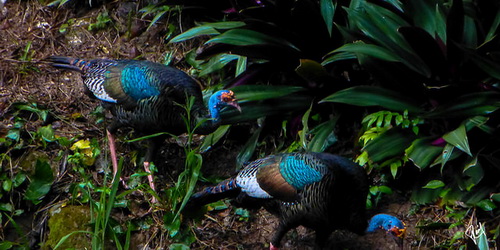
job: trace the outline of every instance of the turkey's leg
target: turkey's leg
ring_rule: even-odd
[[[288,223],[280,222],[280,223],[273,236],[270,243],[270,250],[279,250],[281,245],[281,241],[284,236],[292,227],[293,226]]]
[[[149,170],[150,162],[148,161],[144,161],[144,167],[145,171],[150,175],[147,176],[149,184],[152,190],[156,192],[154,181],[153,173]],[[155,198],[154,194],[151,200],[152,203],[156,203],[157,201],[156,196]]]
[[[116,152],[115,141],[114,137],[109,130],[106,130],[107,133],[108,143],[110,151],[112,164],[113,170],[113,179],[116,175],[118,170],[118,166]]]
[[[147,175],[149,184],[152,190],[156,192],[156,190],[154,182],[154,178],[153,174],[150,169],[150,163],[153,159],[157,148],[161,141],[162,141],[163,137],[155,137],[153,138],[148,139],[148,146],[145,157],[143,165],[145,170],[149,175],[148,176]],[[158,201],[154,195],[150,202],[155,203]]]
[[[107,128],[106,132],[107,132],[108,143],[110,151],[112,164],[113,170],[113,179],[115,178],[118,170],[117,154],[116,153],[115,140],[113,135]],[[129,188],[128,187],[123,178],[121,177],[120,176],[120,180],[125,188]]]

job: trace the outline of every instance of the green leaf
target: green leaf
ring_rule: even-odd
[[[32,180],[27,189],[24,198],[34,203],[35,205],[41,202],[41,199],[49,192],[54,179],[52,170],[49,164],[46,160],[37,159],[35,170],[35,174],[31,178]]]
[[[183,41],[200,36],[205,35],[217,35],[221,33],[217,30],[231,29],[244,26],[245,24],[244,22],[236,21],[231,21],[227,22],[223,22],[209,23],[198,26],[190,29],[178,35],[171,39],[169,43],[174,43]]]
[[[247,57],[245,56],[240,56],[238,59],[237,65],[236,68],[235,77],[236,77],[242,73],[247,69]]]
[[[235,60],[237,60],[242,56],[231,54],[220,54],[218,55],[213,57],[206,63],[201,66],[202,69],[198,76],[204,76],[219,70],[221,69],[229,63]]]
[[[411,199],[417,204],[425,204],[434,201],[440,197],[440,194],[442,190],[441,188],[435,189],[419,188],[415,188],[412,193],[411,195]]]
[[[484,171],[483,169],[477,160],[477,157],[474,157],[470,162],[466,164],[463,171],[464,175],[468,176],[471,178],[464,180],[466,184],[466,190],[469,191],[475,186],[483,179],[484,175]]]
[[[321,13],[327,27],[330,37],[332,34],[333,22],[336,5],[332,0],[320,0],[320,5]]]
[[[500,63],[499,63],[488,58],[484,57],[480,55],[474,51],[469,51],[471,52],[467,53],[470,57],[470,58],[479,68],[492,77],[498,79],[500,79]]]
[[[303,128],[301,129],[303,130],[299,131],[300,143],[302,147],[302,148],[307,149],[307,142],[306,138],[309,131],[308,123],[310,114],[312,109],[313,104],[312,102],[309,108],[304,114],[301,119]]]
[[[484,199],[475,204],[475,205],[479,207],[485,211],[492,211],[498,207],[490,200],[486,199]],[[485,248],[483,249],[487,249],[489,248]]]
[[[403,111],[407,110],[411,112],[419,112],[421,111],[420,107],[400,94],[388,89],[369,86],[358,86],[339,91],[321,100],[320,103],[325,102],[337,102],[360,106],[380,106],[390,110]]]
[[[460,125],[457,129],[446,134],[442,137],[445,141],[449,143],[466,153],[470,156],[472,156],[472,154],[470,151],[468,140],[465,127],[464,125]]]
[[[450,144],[446,144],[441,154],[441,174],[443,171],[444,167],[447,162],[451,157],[453,154],[454,146]]]
[[[263,85],[242,85],[231,88],[232,91],[234,91],[236,97],[240,103],[243,102],[256,101],[260,100],[277,98],[285,96],[297,92],[304,91],[305,89],[301,87],[293,86],[285,86]]]
[[[52,142],[56,140],[54,132],[53,128],[52,130],[52,125],[49,124],[49,125],[41,127],[37,130],[37,131],[45,141],[50,142]]]
[[[399,58],[395,54],[388,50],[380,46],[372,44],[367,44],[363,42],[356,42],[354,43],[349,43],[342,46],[334,50],[327,55],[329,55],[340,52],[346,52],[350,53],[361,54],[373,57],[379,59],[392,62],[399,62]]]
[[[299,112],[307,109],[313,100],[310,95],[292,94],[278,98],[269,99],[260,101],[244,102],[246,103],[239,102],[242,109],[242,113],[234,109],[229,109],[225,111],[221,112],[222,122],[224,124],[230,124],[247,121],[251,121],[262,117],[276,115],[282,115],[293,112]],[[239,95],[237,93],[235,98],[239,99]]]
[[[418,139],[412,142],[411,146],[405,151],[408,157],[418,168],[423,169],[429,166],[439,155],[442,151],[442,147],[433,146],[429,143],[433,140],[429,138],[421,138],[423,139]]]
[[[285,40],[280,39],[273,36],[267,35],[256,31],[244,29],[232,29],[207,41],[206,44],[211,43],[220,43],[240,46],[263,45],[269,45],[287,48],[297,51],[300,51],[296,46],[289,42]]]
[[[260,134],[263,128],[259,126],[259,127],[256,131],[252,133],[252,135],[246,143],[238,154],[236,160],[236,170],[239,170],[243,165],[249,161],[255,150]]]
[[[490,199],[497,202],[500,202],[500,193],[494,193],[490,195]]]
[[[497,12],[497,13],[493,22],[486,36],[485,41],[486,42],[490,41],[491,40],[496,36],[498,35],[497,31],[500,24],[500,12]]]
[[[331,63],[339,61],[348,60],[352,60],[357,59],[356,54],[351,52],[337,52],[339,53],[328,54],[321,64],[324,66]]]
[[[431,189],[435,189],[440,188],[445,186],[445,184],[440,180],[432,180],[428,182],[423,188]]]
[[[427,118],[435,118],[440,119],[454,117],[466,117],[486,115],[491,113],[497,110],[500,106],[500,94],[491,91],[489,92],[480,92],[464,95],[459,97],[447,104],[440,106],[433,111],[426,114],[422,115],[422,117]]]
[[[402,155],[406,148],[411,144],[415,137],[413,133],[409,133],[395,128],[393,128],[380,135],[380,136],[370,141],[362,150],[367,151],[372,161],[377,162],[384,160],[388,158]]]
[[[217,130],[212,133],[208,135],[204,138],[203,142],[200,147],[200,152],[202,153],[207,151],[214,145],[226,134],[229,129],[231,125],[221,125],[221,126],[217,128]]]
[[[12,242],[8,241],[4,241],[0,243],[0,249],[5,250],[11,249],[12,248],[14,244]]]
[[[314,136],[308,144],[307,147],[309,152],[323,152],[327,148],[332,145],[337,141],[334,131],[335,125],[338,117],[336,117],[319,125],[312,130],[310,134],[314,134]]]
[[[9,203],[0,203],[0,211],[12,212],[14,209],[14,207]]]
[[[3,190],[7,192],[11,191],[12,185],[12,181],[10,179],[6,179],[4,180],[3,181],[2,186]]]

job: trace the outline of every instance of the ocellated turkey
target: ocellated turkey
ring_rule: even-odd
[[[318,248],[322,248],[331,232],[338,229],[346,229],[358,234],[382,229],[396,237],[402,237],[405,231],[405,225],[396,217],[385,214],[380,214],[373,217],[368,225],[365,210],[368,187],[367,175],[362,167],[343,157],[326,153],[291,153],[268,156],[249,163],[233,178],[228,179],[215,186],[205,188],[201,191],[193,194],[188,203],[188,208],[193,209],[212,202],[228,197],[236,198],[239,202],[251,199],[253,204],[258,199],[266,209],[277,216],[280,222],[271,240],[270,249],[278,249],[285,234],[291,229],[301,225],[315,230],[316,234],[315,244]]]
[[[89,60],[59,56],[52,56],[47,59],[53,67],[71,70],[81,73],[86,88],[92,92],[94,96],[101,100],[104,106],[112,112],[114,119],[107,129],[107,133],[113,166],[113,171],[116,175],[117,165],[114,134],[119,127],[131,127],[142,135],[164,132],[176,135],[185,133],[187,129],[183,117],[187,115],[185,109],[179,105],[185,105],[187,98],[194,97],[194,103],[190,114],[193,121],[191,125],[193,130],[198,121],[209,118],[195,129],[196,134],[208,134],[214,131],[220,123],[220,112],[224,107],[231,106],[241,110],[231,90],[221,90],[215,93],[210,97],[207,108],[204,104],[200,84],[181,70],[161,64],[148,61],[99,59]],[[145,155],[144,168],[150,174],[149,165],[154,155],[159,139],[148,139],[149,146]],[[155,190],[152,175],[148,176],[151,188]]]

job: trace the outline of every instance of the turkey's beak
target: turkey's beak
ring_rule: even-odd
[[[236,100],[232,100],[234,101],[228,102],[228,105],[232,106],[237,109],[240,113],[242,112],[241,108],[237,102]]]

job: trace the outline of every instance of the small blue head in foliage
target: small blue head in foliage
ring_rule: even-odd
[[[373,216],[370,221],[368,227],[366,231],[369,232],[373,232],[379,229],[382,229],[394,236],[400,238],[404,237],[406,229],[404,223],[397,218],[393,216],[385,214],[378,214],[374,216]]]
[[[211,116],[214,120],[215,122],[219,121],[220,117],[220,112],[224,107],[231,106],[237,109],[241,112],[241,109],[234,96],[234,95],[233,91],[229,90],[220,90],[215,93],[210,97],[208,105],[209,105],[209,109]]]

